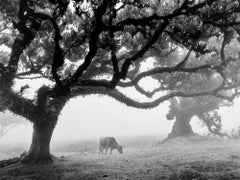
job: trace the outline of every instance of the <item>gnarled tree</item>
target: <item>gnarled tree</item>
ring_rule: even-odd
[[[175,117],[175,121],[171,132],[168,136],[167,139],[183,136],[190,136],[194,134],[190,123],[192,118],[195,116],[199,118],[207,128],[210,133],[216,135],[223,137],[224,136],[228,136],[228,135],[221,132],[222,125],[221,122],[221,118],[216,111],[221,106],[225,105],[229,105],[231,104],[226,102],[221,99],[217,99],[213,97],[209,96],[204,97],[182,98],[176,99],[178,98],[175,98],[171,99],[170,112],[166,115],[168,120],[173,120]]]

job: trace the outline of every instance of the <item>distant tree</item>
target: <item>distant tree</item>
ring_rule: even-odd
[[[208,0],[198,1],[182,0],[170,3],[166,1],[127,0],[45,0],[41,1],[33,0],[2,0],[0,6],[1,21],[0,25],[9,24],[7,33],[0,32],[1,43],[12,50],[0,63],[0,96],[2,107],[33,122],[33,135],[31,147],[26,155],[22,157],[22,162],[52,161],[49,148],[52,134],[57,122],[59,114],[67,101],[72,98],[89,94],[106,94],[127,105],[139,108],[149,108],[156,107],[162,102],[176,96],[189,97],[211,95],[231,100],[238,95],[238,81],[229,80],[223,73],[229,66],[236,67],[238,57],[222,59],[218,57],[218,52],[208,46],[212,37],[218,37],[220,32],[214,29],[225,29],[238,37],[239,11],[240,3],[230,0]],[[169,75],[176,76],[178,72],[185,74],[203,74],[207,77],[208,72],[213,72],[221,77],[222,81],[210,89],[194,91],[182,91],[176,79],[175,89],[171,85]],[[40,84],[42,77],[52,82],[51,86],[42,86],[37,90],[35,99],[27,98],[24,94],[29,85],[24,85],[18,90],[13,88],[18,79],[38,79]],[[186,66],[188,58],[181,58],[174,56],[179,49],[192,52],[198,57],[209,56],[209,60],[194,66]],[[137,91],[150,98],[148,102],[140,102],[133,97],[129,97],[121,91],[121,88],[135,87]],[[145,90],[140,83],[145,77],[152,77],[159,80],[160,87],[155,89],[151,93]],[[156,65],[146,71],[141,71],[144,64],[150,61],[150,57],[157,57]],[[220,91],[234,89],[234,93],[229,96],[224,95]],[[166,92],[157,97],[151,100],[151,96],[160,92]],[[191,62],[198,62],[199,58],[193,58]],[[221,36],[229,33],[222,31]],[[81,110],[78,115],[81,119]],[[201,39],[201,34],[206,35]],[[168,61],[169,57],[174,57]]]
[[[176,119],[171,133],[168,136],[168,138],[190,135],[194,133],[191,127],[190,122],[193,116],[197,116],[207,127],[210,133],[220,136],[226,136],[230,138],[228,134],[222,132],[221,118],[216,111],[220,106],[230,106],[232,99],[238,95],[239,85],[239,64],[238,60],[239,54],[239,40],[238,36],[239,31],[235,31],[237,28],[227,26],[228,22],[228,18],[222,20],[225,25],[208,27],[209,24],[202,25],[203,21],[196,21],[196,19],[187,17],[183,18],[176,23],[178,30],[177,34],[171,34],[172,38],[167,41],[168,45],[174,46],[176,41],[179,41],[173,37],[178,36],[182,37],[184,42],[188,42],[184,46],[180,45],[175,48],[170,49],[171,51],[164,58],[160,53],[160,59],[158,56],[157,59],[156,64],[162,66],[173,66],[181,68],[197,67],[209,63],[218,64],[221,62],[226,62],[233,61],[224,69],[219,69],[215,71],[207,69],[192,73],[179,71],[174,73],[162,73],[153,77],[159,81],[160,87],[156,89],[152,93],[144,93],[151,97],[154,93],[159,92],[170,91],[174,93],[179,91],[188,94],[200,92],[213,91],[221,89],[221,93],[217,95],[196,97],[191,98],[181,97],[172,99],[169,112],[167,115],[167,119],[171,120]],[[194,46],[196,42],[191,42],[187,39],[190,32],[188,31],[196,31],[198,30],[201,32],[197,38],[197,42],[201,41],[203,46]],[[205,53],[200,55],[194,50],[196,47],[209,50],[209,53]],[[214,7],[217,9],[223,7],[228,7],[229,4],[225,4],[222,0],[223,4],[219,4]],[[226,99],[226,96],[231,97],[233,98]],[[206,39],[208,43],[204,44]],[[185,48],[189,46],[192,48]],[[193,56],[192,51],[195,52]]]
[[[220,90],[223,86],[226,91],[221,91],[221,96],[203,96],[199,97],[187,98],[175,98],[170,101],[171,104],[169,112],[167,115],[167,120],[173,120],[175,117],[175,122],[172,131],[168,136],[168,138],[172,138],[180,136],[186,136],[190,135],[194,133],[191,127],[190,122],[193,116],[197,116],[205,124],[208,129],[210,133],[220,136],[226,136],[231,137],[226,134],[221,132],[222,125],[221,124],[221,117],[217,114],[216,110],[219,109],[219,106],[231,106],[231,99],[226,101],[225,97],[230,96],[235,97],[238,93],[237,94],[239,83],[239,63],[235,62],[223,71],[217,74],[215,71],[207,71],[193,74],[189,74],[178,72],[172,76],[158,77],[168,87],[167,89],[173,92],[178,91],[187,92],[189,93],[203,91],[210,91],[216,88],[220,88]],[[211,43],[216,45],[214,50],[216,54],[213,56],[201,56],[197,61],[190,57],[190,51],[185,58],[185,66],[198,66],[203,63],[210,60],[218,63],[219,59],[225,62],[227,58],[234,60],[233,58],[229,56],[229,52],[223,52],[225,48],[229,51],[231,51],[233,47],[240,46],[234,42],[234,38],[226,39],[230,37],[223,35],[220,40],[217,44],[218,38],[211,40]],[[237,89],[228,90],[229,84],[231,84],[230,87],[234,87]],[[237,51],[230,55],[238,53]],[[221,33],[221,30],[218,31]]]
[[[214,97],[207,96],[205,97],[183,98],[173,98],[171,101],[169,113],[166,115],[168,120],[173,120],[175,117],[175,121],[171,132],[168,136],[167,139],[183,136],[189,136],[194,134],[190,123],[192,118],[195,116],[197,116],[207,128],[208,130],[211,134],[221,136],[221,137],[226,136],[230,138],[231,137],[221,131],[222,129],[221,116],[215,111],[222,105],[230,105],[229,103],[225,102],[222,101],[224,100],[214,98]]]

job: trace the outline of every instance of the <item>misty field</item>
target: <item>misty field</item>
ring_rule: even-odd
[[[69,145],[55,150],[56,158],[54,164],[42,165],[27,165],[16,164],[0,169],[0,180],[6,180],[10,179],[17,180],[85,180],[90,179],[95,180],[112,180],[116,179],[123,180],[156,180],[160,179],[181,180],[190,179],[195,180],[199,179],[204,180],[212,179],[216,180],[227,179],[231,180],[236,179],[240,179],[240,140],[234,140],[220,139],[196,136],[189,138],[178,138],[168,142],[155,144],[150,138],[149,142],[143,138],[126,142],[123,155],[114,150],[112,155],[98,155],[97,147],[97,143],[89,141],[82,144]],[[62,149],[65,152],[58,152]]]

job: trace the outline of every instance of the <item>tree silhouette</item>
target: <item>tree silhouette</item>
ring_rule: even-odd
[[[231,0],[208,0],[198,1],[182,0],[170,3],[166,1],[124,0],[102,0],[98,1],[92,0],[45,0],[41,1],[31,0],[3,0],[0,5],[1,15],[1,25],[9,24],[6,37],[1,33],[2,44],[11,49],[10,54],[0,62],[0,92],[1,106],[16,114],[24,117],[33,123],[33,134],[32,143],[28,153],[22,158],[22,162],[52,161],[49,148],[51,137],[61,111],[67,101],[72,98],[89,94],[106,94],[127,105],[139,108],[152,108],[158,106],[162,102],[176,96],[187,97],[210,95],[231,100],[238,95],[238,78],[234,81],[225,76],[225,70],[231,66],[237,69],[237,57],[223,59],[222,47],[220,51],[221,57],[218,56],[219,52],[209,46],[212,37],[227,36],[230,40],[238,35],[238,15],[239,3]],[[182,84],[178,83],[176,75],[179,71],[183,74],[204,74],[207,79],[210,71],[221,77],[221,82],[212,88],[195,91],[181,91]],[[41,86],[36,93],[35,99],[28,98],[23,94],[29,86],[25,85],[16,91],[13,84],[19,79],[30,79],[37,79],[44,78],[52,82],[51,86]],[[188,50],[194,53],[196,57],[209,56],[209,60],[194,66],[187,65],[188,58],[173,57],[180,48],[184,51]],[[120,88],[134,87],[137,91],[151,98],[144,103],[124,94]],[[159,80],[159,87],[150,92],[145,90],[139,83],[146,77],[152,77]],[[149,62],[150,57],[156,57],[156,65],[146,71],[140,71],[145,61]],[[234,93],[227,96],[220,91],[234,89]],[[177,80],[170,82],[170,75],[175,76]],[[159,92],[165,91],[155,98],[150,97]],[[193,58],[192,62],[198,62],[199,58]],[[174,58],[166,62],[169,56]],[[227,46],[230,42],[224,42]],[[81,118],[81,110],[78,114]]]
[[[221,131],[222,129],[221,118],[216,111],[221,106],[225,105],[226,106],[231,104],[222,100],[214,98],[214,97],[207,96],[205,97],[182,98],[176,99],[178,98],[173,98],[171,101],[169,113],[166,115],[168,120],[173,120],[175,117],[175,121],[171,132],[168,136],[167,139],[173,138],[181,136],[189,136],[194,134],[194,133],[190,124],[190,122],[193,117],[193,116],[197,116],[203,123],[208,129],[209,132],[215,135],[217,135],[221,137],[226,136],[230,138],[226,133],[222,133]]]

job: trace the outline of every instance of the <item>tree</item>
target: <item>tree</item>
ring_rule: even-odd
[[[33,162],[40,161],[45,162],[52,161],[49,148],[51,137],[61,111],[67,101],[72,98],[89,94],[106,94],[127,105],[139,108],[150,108],[155,107],[164,101],[176,96],[189,97],[195,96],[212,95],[230,100],[239,94],[235,81],[230,83],[222,73],[228,66],[236,62],[236,60],[213,58],[208,62],[194,66],[185,66],[186,61],[179,58],[173,59],[174,65],[162,65],[161,58],[157,59],[159,65],[143,72],[140,71],[143,64],[151,58],[161,53],[160,57],[165,57],[180,48],[188,49],[198,56],[217,56],[213,49],[208,49],[209,40],[213,35],[201,40],[199,35],[213,30],[223,26],[230,29],[236,34],[238,30],[238,14],[239,4],[231,0],[226,1],[214,0],[195,1],[185,0],[170,3],[166,1],[124,0],[103,0],[99,1],[91,0],[45,0],[41,1],[31,0],[5,0],[0,4],[1,16],[8,17],[0,19],[2,23],[11,23],[7,38],[2,42],[12,50],[8,58],[0,63],[0,94],[1,102],[6,109],[29,120],[33,125],[33,132],[32,143],[28,153],[22,158],[22,162]],[[152,92],[146,92],[139,82],[146,77],[155,77],[158,73],[160,77],[160,82],[167,79],[169,74],[184,73],[197,74],[211,70],[223,78],[220,84],[212,89],[204,91],[188,92],[182,92],[180,88],[176,86],[173,92],[173,88],[163,83]],[[27,78],[35,79],[44,78],[52,82],[51,86],[41,86],[36,93],[36,99],[27,98],[24,93],[28,86],[23,86],[16,91],[13,87],[14,83],[19,79]],[[137,91],[149,97],[161,90],[168,92],[146,102],[140,102],[122,93],[120,89],[129,87],[135,87]],[[221,91],[235,88],[235,94],[226,97]],[[183,29],[184,23],[192,22],[189,29]]]
[[[181,136],[189,136],[194,134],[194,133],[190,124],[191,120],[194,116],[197,116],[203,123],[208,129],[210,133],[223,137],[223,136],[227,136],[230,137],[228,135],[221,132],[222,125],[221,122],[221,118],[216,111],[221,105],[229,105],[231,104],[223,101],[223,100],[215,98],[210,96],[209,96],[204,97],[184,98],[174,98],[171,100],[170,109],[169,113],[166,115],[168,120],[173,120],[175,116],[175,121],[171,132],[168,136],[167,139],[173,138]]]
[[[172,138],[180,136],[188,136],[194,133],[191,127],[190,122],[193,116],[197,116],[200,120],[201,119],[211,133],[221,136],[226,136],[231,137],[226,134],[221,132],[221,117],[217,114],[216,110],[221,106],[230,106],[232,103],[226,100],[220,96],[216,98],[209,96],[203,97],[185,98],[175,98],[170,101],[171,103],[169,112],[167,115],[167,120],[172,120],[176,117],[174,125],[172,131],[168,136],[168,138]],[[235,68],[232,67],[228,69],[226,68],[224,72],[221,72],[220,76],[213,71],[205,71],[204,73],[194,74],[192,75],[180,73],[179,72],[172,76],[168,76],[163,78],[161,76],[160,79],[166,84],[171,87],[170,91],[180,90],[183,92],[193,92],[210,90],[220,86],[225,80],[228,81],[236,80],[235,85],[237,87],[239,83],[238,76],[239,63],[235,64]],[[232,38],[227,44],[226,41],[227,36],[223,36],[222,45],[218,49],[219,43],[211,41],[216,46],[215,51],[219,58],[225,60],[225,51],[223,54],[222,52],[227,45],[230,47],[237,45],[232,42]],[[213,62],[219,59],[214,57],[201,57],[201,61],[196,61],[191,58],[190,51],[184,59],[189,62],[184,65],[187,66],[199,66],[195,63],[203,63],[207,61],[211,58]],[[225,96],[230,94],[234,96],[234,92],[230,91],[224,91],[220,92]]]
[[[235,92],[230,90],[228,91],[226,87],[230,84],[230,86],[238,88],[239,84],[239,64],[236,60],[237,56],[239,56],[235,54],[240,52],[235,48],[240,46],[234,37],[234,34],[229,27],[228,31],[223,27],[222,27],[213,31],[209,34],[203,34],[203,37],[207,37],[211,36],[211,42],[213,47],[214,45],[215,56],[201,56],[200,61],[193,60],[190,54],[190,50],[184,59],[189,63],[185,63],[185,66],[196,66],[210,60],[214,62],[231,60],[235,62],[227,67],[224,71],[223,69],[218,75],[215,71],[210,71],[193,75],[185,74],[179,72],[172,76],[165,78],[159,78],[162,80],[164,79],[164,83],[171,87],[170,91],[182,90],[182,92],[197,91],[204,91],[214,89],[219,86],[219,87],[224,86],[226,91],[222,91],[221,94],[225,96],[225,95],[236,96]],[[216,110],[221,106],[228,106],[232,104],[231,102],[227,102],[219,96],[220,100],[215,98],[207,96],[208,97],[199,97],[183,99],[183,98],[176,99],[171,101],[170,110],[167,115],[167,119],[171,120],[176,118],[172,131],[167,138],[173,138],[179,136],[189,135],[193,133],[190,123],[193,116],[196,116],[204,122],[210,132],[211,133],[222,137],[226,136],[230,138],[230,136],[225,133],[221,133],[221,117],[217,114]],[[215,33],[220,34],[215,38]]]
[[[210,41],[215,53],[214,56],[205,56],[201,55],[200,57],[193,57],[191,50],[187,52],[183,48],[179,54],[179,52],[173,53],[166,59],[161,58],[161,65],[175,66],[177,62],[175,56],[180,56],[184,53],[186,54],[182,61],[179,62],[179,66],[192,67],[196,67],[202,64],[204,64],[210,61],[213,63],[219,63],[219,61],[224,61],[231,60],[236,62],[224,70],[220,70],[216,75],[216,71],[207,71],[193,74],[178,72],[174,74],[165,74],[157,75],[155,78],[159,80],[162,86],[157,90],[169,90],[173,92],[177,91],[188,92],[196,92],[214,89],[217,87],[226,86],[224,89],[226,90],[229,83],[237,88],[239,85],[239,64],[237,61],[239,51],[236,48],[239,44],[234,36],[238,34],[238,32],[234,32],[230,27],[222,26],[208,28],[208,31],[203,31],[199,37],[199,39],[204,39],[207,37],[208,41]],[[226,136],[230,138],[228,134],[221,132],[221,118],[215,110],[224,105],[228,106],[232,103],[223,101],[226,94],[235,96],[233,91],[222,91],[223,99],[218,99],[211,97],[177,98],[172,99],[169,112],[167,115],[167,119],[172,120],[175,118],[175,122],[172,131],[168,136],[168,138],[174,138],[174,137],[190,135],[194,133],[191,127],[190,122],[193,116],[196,116],[201,119],[211,133],[220,136]],[[188,28],[192,28],[193,20],[185,19],[186,20],[181,22],[179,30],[187,32]],[[168,59],[175,59],[172,61]]]

